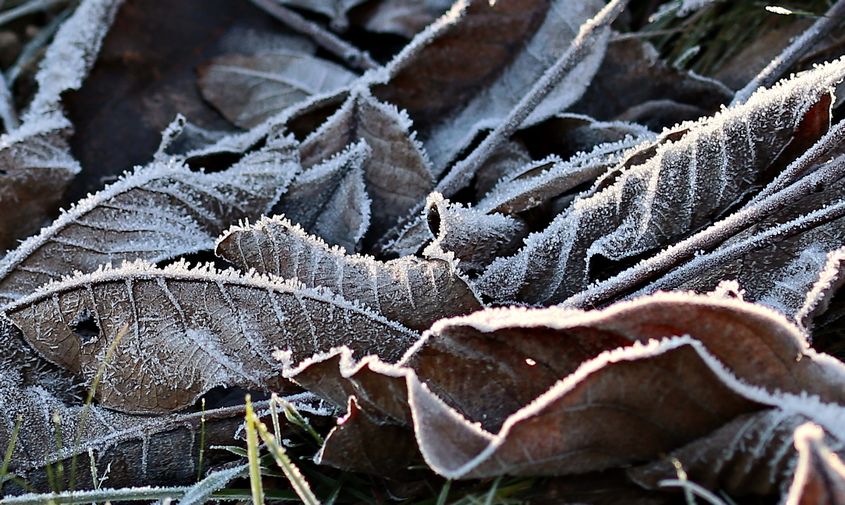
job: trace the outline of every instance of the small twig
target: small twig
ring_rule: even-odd
[[[310,21],[293,11],[271,0],[251,0],[254,4],[292,29],[310,37],[316,44],[340,58],[352,66],[364,70],[376,68],[380,65],[366,52],[359,49],[328,31],[318,24]]]
[[[838,0],[833,6],[799,37],[795,40],[775,58],[743,88],[737,92],[731,104],[732,106],[743,103],[759,88],[771,86],[775,82],[807,52],[812,46],[840,24],[845,17],[845,0]]]

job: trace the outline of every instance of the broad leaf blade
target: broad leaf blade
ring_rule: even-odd
[[[310,290],[296,283],[254,275],[240,276],[232,271],[218,272],[208,265],[190,270],[183,262],[161,269],[138,261],[115,269],[105,268],[90,274],[81,274],[52,284],[5,307],[9,318],[21,328],[27,341],[49,360],[91,380],[102,365],[106,368],[96,394],[103,405],[129,412],[168,412],[191,404],[212,387],[241,385],[265,390],[281,367],[270,355],[280,349],[292,363],[339,345],[351,344],[358,354],[376,354],[389,361],[398,359],[415,338],[416,334],[362,307],[342,299],[324,290]],[[128,329],[110,362],[104,363],[104,354],[123,327]],[[352,344],[347,336],[357,336]]]
[[[309,287],[325,287],[347,299],[356,301],[410,328],[423,331],[438,319],[469,313],[480,308],[480,303],[464,280],[458,275],[452,262],[441,259],[424,260],[412,257],[383,262],[365,256],[349,255],[343,251],[330,247],[320,238],[306,234],[300,227],[281,217],[262,220],[252,227],[234,227],[221,237],[217,244],[216,253],[241,268],[299,281]]]

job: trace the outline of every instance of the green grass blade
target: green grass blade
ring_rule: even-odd
[[[250,395],[246,395],[246,402],[245,426],[247,438],[247,451],[252,498],[254,505],[263,505],[264,501],[263,488],[261,478],[258,437],[256,431],[256,416],[254,412]]]
[[[264,424],[256,418],[254,412],[250,411],[248,415],[252,416],[254,425],[259,435],[270,451],[272,456],[291,484],[294,490],[305,505],[318,505],[321,504],[311,490],[309,485],[297,467],[289,458],[285,450],[281,445],[277,444],[275,439]]]

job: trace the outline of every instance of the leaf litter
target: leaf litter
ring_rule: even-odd
[[[207,501],[252,472],[240,454],[243,420],[257,424],[243,395],[286,394],[292,403],[255,404],[257,416],[271,418],[260,433],[300,496],[345,497],[343,484],[330,492],[314,471],[332,466],[353,482],[361,472],[406,486],[413,497],[437,475],[452,480],[548,477],[571,491],[573,478],[616,502],[638,495],[669,503],[683,491],[811,504],[840,502],[845,494],[845,363],[814,348],[818,330],[829,350],[843,285],[843,133],[841,93],[845,62],[841,57],[808,69],[793,66],[817,35],[809,32],[738,94],[714,79],[682,71],[625,29],[627,2],[537,0],[432,2],[287,1],[225,18],[198,18],[192,40],[205,42],[178,60],[193,65],[196,91],[128,92],[135,77],[103,77],[111,56],[148,58],[134,49],[150,47],[108,27],[146,18],[127,2],[83,0],[59,29],[34,74],[35,92],[18,125],[3,134],[0,200],[0,291],[0,397],[7,406],[0,421],[0,443],[10,448],[0,481],[5,493],[90,489],[78,499],[163,498]],[[64,114],[64,94],[85,88],[90,71],[94,89],[113,82],[121,95],[175,117],[146,161],[114,181],[95,181],[69,145],[91,139],[96,118]],[[99,189],[54,216],[73,178]],[[710,2],[671,2],[654,14],[695,15]],[[312,440],[305,443],[280,428],[277,405]],[[101,159],[126,159],[118,142],[105,148]],[[208,445],[225,446],[234,454],[205,460]],[[213,119],[197,107],[198,93],[223,116]],[[124,128],[149,129],[152,116],[134,117]],[[836,2],[822,28],[829,29],[844,2]],[[98,489],[99,472],[115,490]]]

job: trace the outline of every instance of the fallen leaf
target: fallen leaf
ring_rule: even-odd
[[[829,88],[842,79],[845,63],[838,61],[797,76],[769,90],[760,91],[746,103],[684,127],[688,131],[678,140],[659,145],[653,157],[622,172],[616,180],[599,192],[578,200],[542,232],[529,236],[523,249],[514,256],[496,260],[479,279],[478,286],[482,293],[498,301],[514,301],[556,303],[584,289],[599,276],[608,274],[597,269],[595,264],[600,258],[614,263],[648,252],[668,242],[673,242],[708,224],[727,208],[733,206],[756,187],[770,182],[763,176],[790,142],[794,131],[811,108],[829,94]]]
[[[357,76],[339,65],[304,52],[295,52],[291,50],[277,50],[248,55],[236,54],[224,54],[199,68],[199,86],[204,98],[213,104],[226,118],[239,127],[250,128],[308,97],[338,90],[350,84]]]
[[[232,227],[218,241],[215,253],[244,270],[253,270],[288,279],[295,279],[312,288],[324,287],[348,300],[353,300],[409,328],[422,331],[428,329],[437,319],[470,313],[482,307],[466,282],[458,275],[452,261],[440,259],[423,259],[409,257],[383,262],[370,257],[346,254],[343,250],[332,248],[318,237],[309,235],[300,227],[279,216],[272,218],[264,218],[251,227]]]
[[[327,291],[307,289],[296,282],[254,275],[241,276],[232,271],[218,272],[208,265],[190,269],[182,262],[160,269],[142,261],[115,268],[102,268],[91,274],[80,274],[49,285],[6,306],[6,315],[21,329],[27,341],[47,359],[91,381],[100,367],[105,367],[96,394],[102,405],[126,412],[147,413],[168,412],[193,404],[198,397],[217,385],[263,388],[282,368],[270,355],[278,348],[293,362],[338,345],[348,344],[347,335],[355,335],[354,349],[361,354],[376,354],[389,361],[396,361],[417,336],[402,326]],[[124,326],[128,328],[109,361],[104,361],[106,352]]]
[[[372,150],[366,141],[361,140],[320,164],[304,170],[293,182],[288,193],[275,208],[308,231],[320,236],[331,244],[340,246],[351,251],[357,250],[359,244],[371,226],[372,201],[366,191],[364,167],[368,159],[372,158]]]
[[[372,148],[371,156],[362,164],[367,193],[373,202],[373,235],[379,237],[401,217],[405,216],[416,203],[423,198],[434,187],[427,155],[416,140],[408,116],[394,107],[376,100],[365,88],[353,91],[342,106],[317,129],[302,142],[301,153],[303,166],[308,167],[339,152],[348,144],[363,140]]]
[[[78,271],[90,272],[102,264],[117,264],[124,260],[144,259],[157,262],[213,247],[214,240],[232,221],[257,217],[267,212],[299,171],[294,144],[289,138],[276,138],[263,148],[248,155],[226,171],[208,174],[191,171],[176,160],[156,161],[129,174],[119,181],[73,206],[37,235],[30,238],[0,261],[0,304],[8,303],[30,293],[42,285]]]

